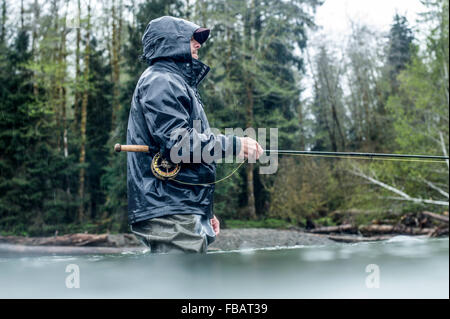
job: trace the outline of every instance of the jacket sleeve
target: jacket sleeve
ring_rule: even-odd
[[[192,160],[194,151],[200,150],[203,155],[204,148],[220,150],[220,152],[214,153],[213,159],[223,158],[227,154],[231,154],[236,155],[240,149],[240,139],[233,135],[214,134],[211,132],[199,132],[194,128],[190,126],[190,98],[186,89],[170,76],[160,75],[147,82],[144,82],[141,87],[140,100],[147,125],[150,132],[155,141],[159,144],[161,154],[166,158],[170,159],[170,151],[179,142],[185,141],[189,137],[189,147],[190,159]],[[179,140],[171,138],[172,133],[178,130],[183,133],[181,138],[179,135]]]

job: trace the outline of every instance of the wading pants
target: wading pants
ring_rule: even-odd
[[[178,214],[154,218],[132,224],[130,227],[132,232],[141,242],[149,248],[151,253],[206,253],[208,245],[212,243],[215,239],[215,235],[209,220],[207,217],[194,214]]]

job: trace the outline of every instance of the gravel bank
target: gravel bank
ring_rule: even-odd
[[[333,244],[335,242],[322,235],[310,234],[295,230],[284,230],[255,228],[246,228],[244,229],[223,229],[217,237],[215,242],[209,246],[209,250],[232,250],[256,248],[263,248],[280,246],[285,247],[289,247],[301,245],[322,245]]]
[[[5,255],[26,254],[24,255],[69,254],[87,254],[120,253],[126,251],[140,251],[144,246],[131,234],[102,234],[98,235],[80,234],[74,234],[55,237],[32,237],[10,236],[0,236],[0,256]],[[323,235],[305,233],[297,230],[285,230],[254,228],[243,228],[241,229],[222,229],[215,242],[208,247],[208,251],[224,251],[246,249],[253,249],[275,247],[289,247],[303,245],[325,245],[335,243]]]

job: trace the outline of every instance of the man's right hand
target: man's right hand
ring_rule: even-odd
[[[251,158],[254,159],[258,159],[263,153],[264,152],[262,148],[258,142],[253,139],[249,137],[240,137],[241,148],[238,157],[247,159]]]

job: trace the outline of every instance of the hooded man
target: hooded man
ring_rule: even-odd
[[[159,152],[164,159],[171,159],[171,152],[180,140],[173,138],[173,133],[178,130],[184,130],[188,142],[190,159],[194,157],[195,150],[203,151],[206,147],[220,150],[214,159],[223,157],[227,154],[237,155],[243,158],[253,157],[258,158],[263,152],[261,146],[253,139],[211,133],[209,125],[197,87],[211,69],[198,60],[198,51],[209,36],[210,30],[185,20],[168,16],[149,21],[142,39],[143,45],[143,59],[150,65],[140,77],[133,95],[129,117],[127,133],[127,144],[149,145],[149,153],[127,153],[128,218],[131,230],[152,252],[160,253],[175,252],[206,252],[207,246],[213,242],[220,229],[219,222],[213,213],[213,204],[214,182],[216,175],[216,163],[202,160],[198,162],[181,163],[181,169],[177,176],[177,180],[196,185],[190,185],[171,180],[161,180],[153,174],[150,165],[153,157]],[[196,127],[195,121],[200,123],[201,127]]]

